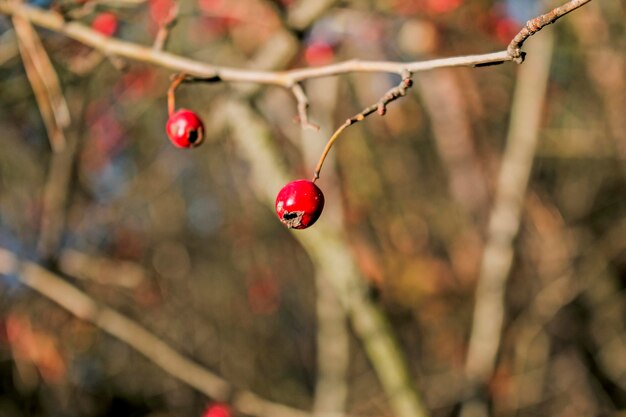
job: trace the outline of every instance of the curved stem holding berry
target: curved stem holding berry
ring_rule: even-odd
[[[316,166],[312,182],[314,182],[319,178],[321,169],[330,150],[339,137],[340,134],[349,126],[365,119],[366,117],[375,112],[382,116],[386,115],[386,106],[391,102],[406,95],[406,91],[412,86],[411,72],[405,69],[401,72],[402,79],[400,83],[385,93],[378,102],[366,108],[354,116],[348,119],[336,130],[328,141],[324,149]]]
[[[167,97],[168,105],[168,115],[171,116],[175,113],[175,92],[179,85],[186,79],[186,75],[183,73],[175,75],[168,89]]]
[[[331,148],[345,128],[353,124],[352,119],[348,119],[336,130],[328,141],[324,149],[316,166],[312,180],[315,183],[320,176],[320,172],[324,162]]]

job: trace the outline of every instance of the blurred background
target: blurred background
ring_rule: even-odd
[[[99,303],[119,312],[238,389],[249,390],[270,401],[303,410],[321,410],[322,378],[333,379],[345,396],[334,402],[338,416],[396,416],[359,336],[323,283],[339,273],[314,254],[331,229],[371,300],[387,318],[414,386],[433,416],[482,415],[471,404],[477,399],[491,416],[575,416],[618,415],[626,406],[626,74],[623,0],[593,1],[527,41],[527,63],[418,72],[407,96],[391,104],[384,118],[375,114],[346,130],[334,148],[318,183],[326,195],[326,211],[311,230],[290,232],[276,219],[270,196],[287,180],[309,178],[327,139],[344,120],[375,102],[400,79],[386,74],[351,74],[305,81],[311,119],[321,130],[301,130],[294,96],[279,87],[216,83],[183,84],[177,91],[177,106],[195,110],[206,123],[206,143],[194,150],[174,148],[165,134],[166,96],[171,72],[150,65],[109,57],[52,31],[36,29],[53,66],[37,65],[37,40],[27,40],[29,28],[0,16],[0,298],[0,416],[190,416],[224,417],[207,406],[230,398],[211,398],[172,375],[125,343],[24,285],[24,271],[8,268],[12,255],[27,266],[39,265]],[[444,0],[327,1],[305,0],[183,0],[164,49],[202,62],[244,68],[292,68],[323,65],[350,59],[409,61],[503,50],[526,20],[554,6],[535,1]],[[30,0],[35,6],[65,13],[103,33],[149,46],[170,14],[173,0]],[[505,267],[494,280],[502,289],[502,332],[491,362],[473,373],[468,352],[486,316],[473,316],[481,280],[488,280],[491,263],[503,259]],[[44,84],[56,75],[68,113],[58,103],[47,106],[35,79],[37,67]],[[244,149],[269,136],[263,146],[274,158],[259,171],[261,153]],[[510,152],[512,179],[501,178]],[[501,206],[505,226],[492,219]],[[332,335],[319,330],[325,316]],[[330,360],[322,354],[327,346],[336,351]],[[247,415],[236,407],[219,412]],[[301,235],[320,237],[311,244]]]

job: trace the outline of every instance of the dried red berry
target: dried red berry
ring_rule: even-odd
[[[199,146],[202,142],[204,137],[204,126],[201,120],[195,112],[185,109],[180,109],[169,117],[166,126],[166,130],[169,137],[173,144],[178,147],[186,148]]]
[[[275,206],[276,212],[281,222],[289,228],[300,229],[304,229],[309,227],[314,224],[321,214],[324,206],[324,197],[322,192],[312,181],[306,180],[297,180],[289,183],[282,188],[278,194],[276,199]]]

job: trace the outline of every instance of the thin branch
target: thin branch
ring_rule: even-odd
[[[314,173],[313,182],[319,179],[319,175],[324,162],[330,150],[342,132],[348,127],[356,123],[365,119],[366,117],[375,112],[382,116],[386,114],[386,106],[391,102],[405,95],[407,90],[412,86],[411,73],[405,69],[402,73],[402,79],[399,85],[387,91],[378,102],[366,108],[354,116],[346,120],[333,134],[329,140],[319,160]]]
[[[258,417],[310,417],[309,413],[266,400],[253,393],[243,390],[238,390],[227,381],[211,372],[201,365],[182,355],[158,337],[136,322],[114,310],[98,302],[54,273],[35,263],[21,260],[11,251],[0,248],[0,274],[17,274],[21,282],[82,320],[87,321],[136,350],[173,377],[218,401],[231,401],[234,408],[248,415]]]
[[[159,23],[159,29],[156,36],[153,46],[153,50],[163,50],[172,30],[177,23],[177,20],[179,12],[179,4],[174,4],[170,10],[168,15],[163,21]]]
[[[516,62],[521,63],[523,59],[523,56],[520,50],[523,44],[528,38],[536,33],[546,26],[553,23],[561,17],[565,15],[591,1],[592,0],[572,0],[567,3],[552,10],[550,12],[537,17],[526,22],[526,24],[514,38],[510,43],[507,48],[508,53]]]
[[[60,245],[66,222],[68,200],[71,194],[72,176],[79,147],[79,139],[77,133],[70,133],[66,141],[66,146],[61,150],[51,155],[47,178],[42,197],[42,209],[39,234],[37,245],[38,252],[43,259],[50,259],[55,256]]]
[[[135,288],[148,280],[148,273],[143,267],[138,264],[133,262],[99,256],[90,255],[73,249],[65,249],[60,252],[58,262],[58,267],[64,274],[77,279],[94,282],[100,285],[111,286],[117,286],[125,288]]]
[[[321,128],[317,125],[309,122],[307,110],[309,106],[309,100],[300,83],[295,83],[291,89],[292,92],[297,101],[298,115],[299,121],[304,129],[305,128],[314,130],[318,130]]]
[[[31,22],[18,15],[13,15],[13,24],[26,74],[30,82],[47,131],[51,147],[56,152],[60,151],[67,145],[64,131],[70,124],[70,117],[69,110],[61,89],[57,75],[36,31],[32,27]]]
[[[112,55],[155,65],[177,72],[183,72],[194,76],[230,82],[244,82],[274,85],[290,88],[296,83],[308,79],[358,72],[376,72],[401,74],[406,70],[413,72],[422,71],[445,67],[476,66],[501,63],[512,60],[507,51],[413,62],[369,61],[352,60],[321,67],[297,69],[285,71],[262,71],[216,66],[137,44],[105,36],[78,22],[66,22],[60,14],[52,11],[47,11],[26,5],[0,1],[0,13],[8,15],[19,15],[39,26],[65,35],[108,55]]]
[[[186,74],[178,74],[173,77],[171,84],[168,89],[167,95],[168,113],[169,117],[173,115],[176,109],[175,104],[175,94],[176,90],[185,80]]]

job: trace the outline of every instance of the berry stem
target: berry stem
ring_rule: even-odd
[[[317,179],[319,179],[321,169],[326,158],[331,148],[338,138],[342,131],[353,123],[352,119],[348,119],[336,130],[328,141],[324,149],[316,166],[312,182],[315,183]]]
[[[354,116],[348,119],[336,130],[328,141],[325,148],[322,153],[315,170],[312,182],[316,182],[319,178],[321,169],[326,158],[330,150],[340,135],[348,126],[361,121],[371,114],[375,112],[382,116],[386,114],[386,106],[391,102],[406,95],[407,90],[412,86],[411,73],[407,70],[403,70],[401,75],[402,77],[401,81],[397,86],[392,88],[385,93],[378,102],[366,108]]]
[[[173,79],[168,89],[167,97],[168,105],[168,111],[169,117],[173,115],[175,111],[175,92],[179,85],[186,79],[186,75],[182,73],[176,75]]]

